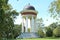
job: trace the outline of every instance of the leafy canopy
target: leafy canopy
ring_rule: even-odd
[[[52,17],[55,18],[57,19],[55,20],[59,20],[60,14],[60,0],[54,0],[53,3],[52,1],[49,9],[49,13],[50,12]]]

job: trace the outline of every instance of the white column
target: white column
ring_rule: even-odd
[[[24,21],[22,16],[22,34],[24,31],[23,27],[24,25]]]
[[[34,32],[36,32],[36,19],[34,19]]]
[[[34,32],[34,19],[32,15],[31,24],[31,32]]]
[[[26,32],[28,32],[28,17],[26,15]]]
[[[30,32],[32,32],[32,21],[30,17]]]

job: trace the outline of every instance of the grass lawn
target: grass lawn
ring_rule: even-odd
[[[51,37],[47,37],[45,38],[32,38],[20,39],[7,39],[10,40],[60,40],[60,38],[55,38]]]
[[[33,38],[31,39],[15,39],[18,40],[60,40],[60,38]]]

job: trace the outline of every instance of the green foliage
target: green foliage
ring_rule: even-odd
[[[58,26],[57,23],[53,23],[48,26],[53,30]]]
[[[59,23],[55,22],[57,23],[53,23],[49,25],[49,26],[45,28],[46,30],[46,36],[51,37],[49,36],[53,36],[53,31],[58,25],[57,24]]]
[[[53,23],[47,27],[46,28],[47,32],[46,30],[46,36],[51,37],[49,36],[59,37],[60,35],[60,25],[57,24],[57,23]]]
[[[28,28],[28,32],[30,32],[30,28]]]
[[[38,32],[37,32],[40,37],[44,37],[44,33],[43,30],[39,29]]]
[[[36,19],[41,23],[43,23],[43,19],[41,18],[40,19]]]
[[[38,31],[37,32],[40,37],[44,37],[45,35],[43,31],[43,25],[44,27],[43,23],[43,19],[41,18],[36,20],[38,21]]]
[[[60,0],[54,0],[51,4],[49,10],[51,14],[51,16],[54,16],[52,17],[57,19],[55,20],[59,20],[60,14]]]
[[[59,26],[53,30],[53,35],[56,37],[60,37],[60,26]]]
[[[52,31],[51,28],[47,27],[46,30],[47,28],[46,35],[48,37],[52,37],[53,33],[53,29]]]
[[[37,19],[38,24],[37,24],[40,29],[41,26],[41,29],[44,25],[43,20],[44,19],[41,18]]]
[[[22,24],[18,25],[15,25],[13,32],[15,32],[13,34],[15,39],[18,35],[20,35],[21,34]]]
[[[8,4],[8,0],[0,0],[0,38],[13,38],[13,32],[14,22],[14,18],[16,18],[17,14],[19,13],[17,12],[16,11],[11,9],[10,5]]]

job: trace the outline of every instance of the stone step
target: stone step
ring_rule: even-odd
[[[39,36],[38,37],[37,33],[32,33],[27,32],[23,33],[16,38],[38,38]]]

